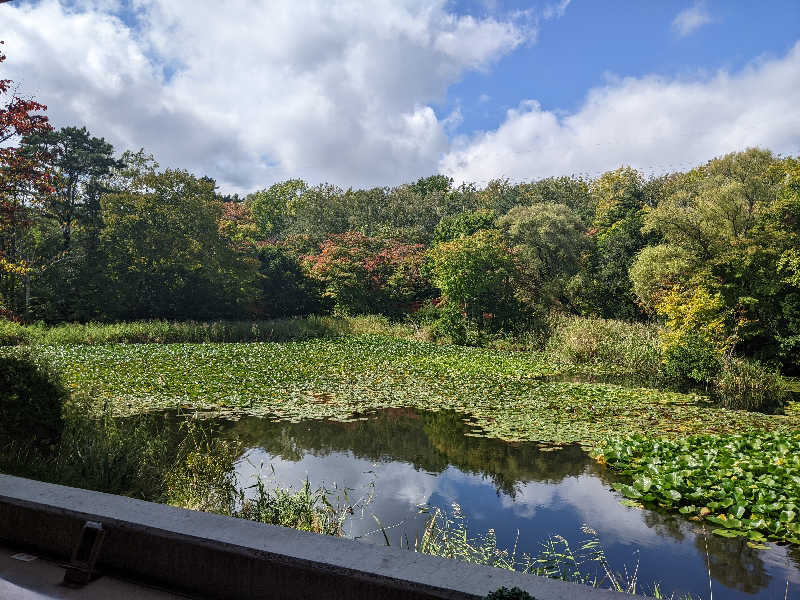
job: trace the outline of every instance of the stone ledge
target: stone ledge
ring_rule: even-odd
[[[291,600],[306,598],[370,598],[416,600],[480,598],[502,586],[523,588],[538,600],[609,600],[630,597],[624,594],[430,556],[207,513],[199,512],[113,495],[56,485],[0,474],[0,539],[68,559],[84,521],[101,521],[107,532],[97,565],[173,589],[215,598],[277,598]]]

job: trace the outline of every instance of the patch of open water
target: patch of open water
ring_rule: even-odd
[[[370,543],[385,544],[372,513],[380,519],[393,546],[421,536],[427,516],[419,513],[419,505],[449,509],[454,502],[460,506],[472,535],[495,529],[499,547],[512,548],[516,542],[518,553],[538,554],[542,542],[554,533],[564,536],[575,549],[588,536],[580,530],[584,523],[596,531],[612,567],[617,571],[638,569],[638,580],[646,587],[658,581],[663,592],[689,593],[708,599],[707,557],[710,565],[715,600],[749,598],[784,599],[788,580],[790,597],[800,597],[800,549],[772,544],[765,551],[751,548],[741,539],[727,539],[704,533],[703,527],[679,515],[622,506],[619,495],[609,487],[617,476],[591,459],[580,446],[543,447],[533,443],[510,443],[476,436],[460,415],[449,412],[427,412],[408,409],[388,409],[351,422],[307,421],[299,423],[277,422],[256,418],[219,422],[221,435],[239,438],[248,449],[235,466],[239,485],[251,485],[257,474],[282,486],[301,487],[307,478],[312,486],[348,488],[352,497],[367,495],[374,483],[374,497],[363,512],[358,511],[346,522],[346,534]]]

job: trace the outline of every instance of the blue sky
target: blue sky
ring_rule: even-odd
[[[495,67],[484,72],[470,72],[448,90],[447,99],[436,107],[446,114],[459,105],[464,119],[461,130],[495,129],[502,121],[506,110],[517,105],[522,98],[537,99],[545,110],[573,111],[579,108],[589,89],[606,84],[608,76],[637,77],[654,74],[691,79],[722,69],[734,72],[760,56],[783,57],[800,37],[800,1],[745,2],[737,0],[700,3],[712,21],[683,36],[672,27],[672,22],[681,11],[697,6],[698,2],[572,0],[561,17],[543,22],[535,42],[523,45],[499,61]],[[541,9],[549,3],[495,2],[489,12],[485,2],[464,1],[451,4],[457,12],[463,14],[511,13],[537,6]],[[483,95],[491,99],[481,101]]]
[[[48,104],[50,117],[55,125],[84,125],[120,150],[146,148],[164,165],[214,177],[225,191],[247,192],[292,177],[347,186],[394,185],[437,172],[480,184],[498,176],[517,181],[574,173],[595,175],[625,164],[651,175],[691,167],[728,152],[758,145],[782,154],[800,154],[800,2],[647,1],[543,0],[534,3],[499,0],[278,0],[228,0],[224,5],[212,0],[20,0],[0,5],[0,36],[6,40],[4,74],[19,84],[22,91]]]

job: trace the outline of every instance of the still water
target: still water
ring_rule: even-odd
[[[420,505],[449,509],[455,502],[462,508],[471,534],[495,529],[499,547],[517,547],[518,553],[539,554],[542,542],[554,533],[564,536],[575,549],[589,536],[580,530],[584,524],[595,530],[614,571],[638,571],[638,581],[646,588],[658,581],[663,592],[693,593],[696,597],[709,598],[708,568],[710,564],[714,600],[761,597],[767,599],[800,598],[800,550],[771,543],[766,551],[750,548],[741,540],[705,535],[701,527],[681,516],[623,506],[610,486],[616,475],[591,459],[578,445],[547,449],[532,443],[509,443],[477,436],[458,414],[389,409],[350,423],[315,421],[289,423],[250,418],[220,424],[222,434],[240,439],[248,449],[236,464],[238,484],[250,486],[258,475],[283,486],[301,487],[307,478],[312,487],[347,488],[352,500],[375,493],[365,510],[355,512],[345,525],[347,534],[369,543],[386,543],[373,515],[378,517],[394,547],[420,536],[427,516],[418,513]]]

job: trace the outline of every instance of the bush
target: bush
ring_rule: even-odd
[[[651,324],[633,323],[619,320],[555,315],[550,317],[551,334],[546,344],[546,350],[568,363],[576,365],[586,365],[612,368],[622,373],[654,379],[659,377],[660,354],[657,328]]]
[[[30,336],[27,328],[20,324],[6,319],[0,319],[0,346],[20,345],[28,342]]]
[[[711,383],[721,369],[721,359],[718,351],[705,335],[701,333],[689,333],[671,337],[663,346],[663,372],[668,378],[681,383],[688,381],[699,383]]]
[[[756,361],[750,361],[738,358],[731,358],[724,361],[721,369],[713,383],[713,393],[720,403],[729,408],[771,412],[782,407],[788,396],[788,391],[783,379],[778,372]]]
[[[6,349],[0,356],[0,441],[5,442],[11,440],[30,442],[36,445],[46,445],[56,443],[60,438],[64,427],[62,413],[63,405],[69,395],[55,370],[33,352],[27,349]]]

